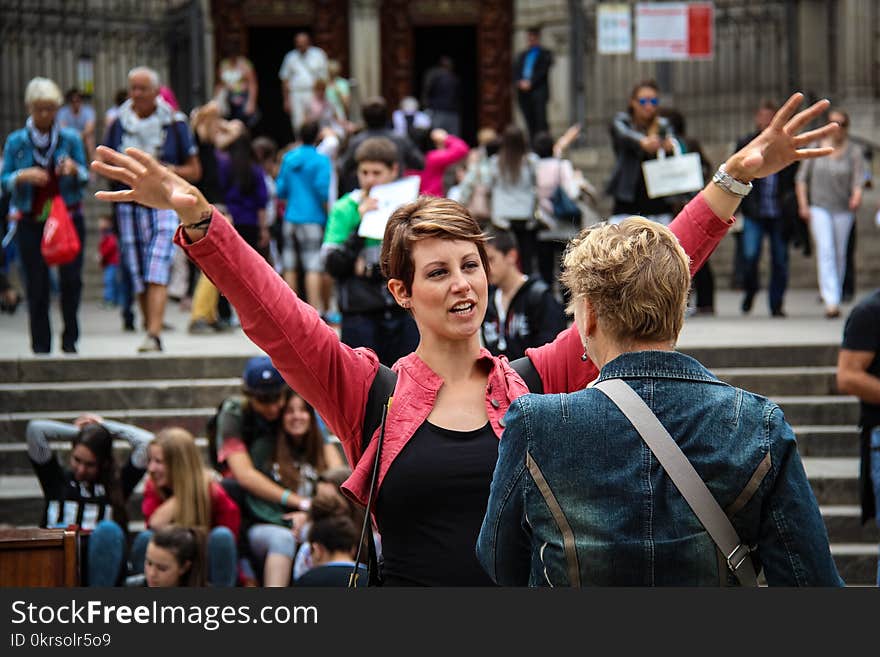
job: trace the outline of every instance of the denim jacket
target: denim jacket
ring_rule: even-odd
[[[33,145],[25,129],[19,129],[8,136],[4,147],[2,173],[0,173],[0,183],[4,192],[12,194],[11,205],[25,214],[32,212],[33,186],[29,184],[16,185],[16,176],[19,171],[36,165],[33,156]],[[89,170],[85,158],[83,143],[78,133],[74,129],[60,128],[59,139],[54,156],[56,163],[65,157],[70,157],[77,165],[77,174],[73,176],[62,176],[59,180],[59,190],[66,204],[72,206],[80,202],[83,189],[89,181]]]
[[[686,586],[736,583],[712,540],[631,423],[603,393],[589,388],[570,394],[522,396],[509,407],[486,514],[476,550],[483,567],[501,585],[561,586],[582,585]],[[721,382],[695,360],[677,352],[647,351],[622,354],[602,368],[598,380],[622,378],[638,393],[665,426],[732,521],[741,540],[753,548],[752,559],[771,585],[842,585],[828,545],[827,532],[799,456],[794,434],[777,405],[764,398]]]

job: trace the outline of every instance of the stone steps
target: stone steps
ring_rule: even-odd
[[[240,391],[240,374],[247,356],[162,356],[155,357],[0,359],[0,478],[0,523],[33,524],[42,512],[42,500],[38,482],[32,475],[24,440],[26,423],[32,419],[55,419],[68,422],[85,411],[155,430],[172,425],[183,426],[197,436],[204,436],[205,425],[223,397]],[[858,503],[858,402],[853,398],[836,394],[834,366],[839,352],[836,343],[748,347],[690,348],[683,350],[707,365],[724,381],[766,396],[778,403],[794,428],[807,474],[821,509],[841,574],[850,585],[869,585],[876,581],[877,544],[880,535],[873,521],[861,525]],[[133,529],[142,526],[139,491],[128,504]],[[69,445],[52,445],[61,460],[68,459]],[[128,449],[124,440],[116,445],[117,457],[124,458]],[[199,444],[207,458],[207,441],[200,437]]]
[[[207,421],[216,411],[217,405],[209,407],[152,409],[136,408],[124,410],[116,409],[93,410],[88,407],[72,411],[33,412],[11,413],[0,416],[0,444],[24,440],[27,423],[32,419],[50,419],[69,423],[84,412],[89,412],[110,419],[129,423],[154,432],[169,426],[181,426],[195,435],[203,435]]]
[[[104,407],[122,410],[134,408],[162,408],[179,406],[184,408],[209,406],[228,396],[236,394],[241,391],[241,376],[233,378],[197,379],[114,380],[85,382],[0,384],[0,413],[58,411],[83,409],[94,405],[96,397]]]

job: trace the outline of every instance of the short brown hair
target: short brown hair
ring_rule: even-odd
[[[355,151],[355,160],[358,165],[364,162],[380,162],[391,168],[398,163],[399,159],[398,149],[394,142],[384,137],[372,137],[366,139],[359,145]]]
[[[614,339],[620,342],[641,340],[675,342],[683,325],[690,282],[689,258],[673,233],[664,226],[641,217],[631,217],[616,225],[605,224],[583,230],[570,244],[565,255],[561,281],[572,293],[570,311],[577,300],[587,299],[596,311],[600,325]]]
[[[412,248],[417,241],[432,238],[467,241],[476,245],[484,269],[488,276],[489,266],[485,246],[486,238],[479,226],[464,206],[450,199],[427,196],[421,196],[415,201],[399,208],[392,214],[387,223],[382,244],[380,262],[383,275],[389,279],[393,278],[403,281],[407,292],[411,292],[414,275],[414,262],[412,258]]]

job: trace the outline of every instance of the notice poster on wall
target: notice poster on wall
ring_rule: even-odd
[[[599,4],[597,20],[597,45],[598,53],[606,55],[617,54],[628,54],[632,52],[632,18],[630,5],[621,3]]]
[[[636,61],[662,61],[707,60],[713,58],[714,44],[714,4],[710,2],[639,3],[636,7]]]

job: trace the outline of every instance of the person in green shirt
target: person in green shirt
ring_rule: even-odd
[[[359,237],[358,230],[364,214],[378,207],[376,199],[369,196],[374,186],[392,182],[398,178],[398,166],[399,156],[396,145],[389,139],[376,137],[366,139],[355,151],[359,188],[343,196],[333,205],[326,224],[322,254],[325,270],[336,280],[338,305],[342,315],[341,341],[352,347],[366,347],[374,350],[382,363],[390,367],[400,358],[415,350],[419,339],[417,328],[411,316],[396,303],[387,288],[386,281],[380,272],[379,259],[381,240]]]

